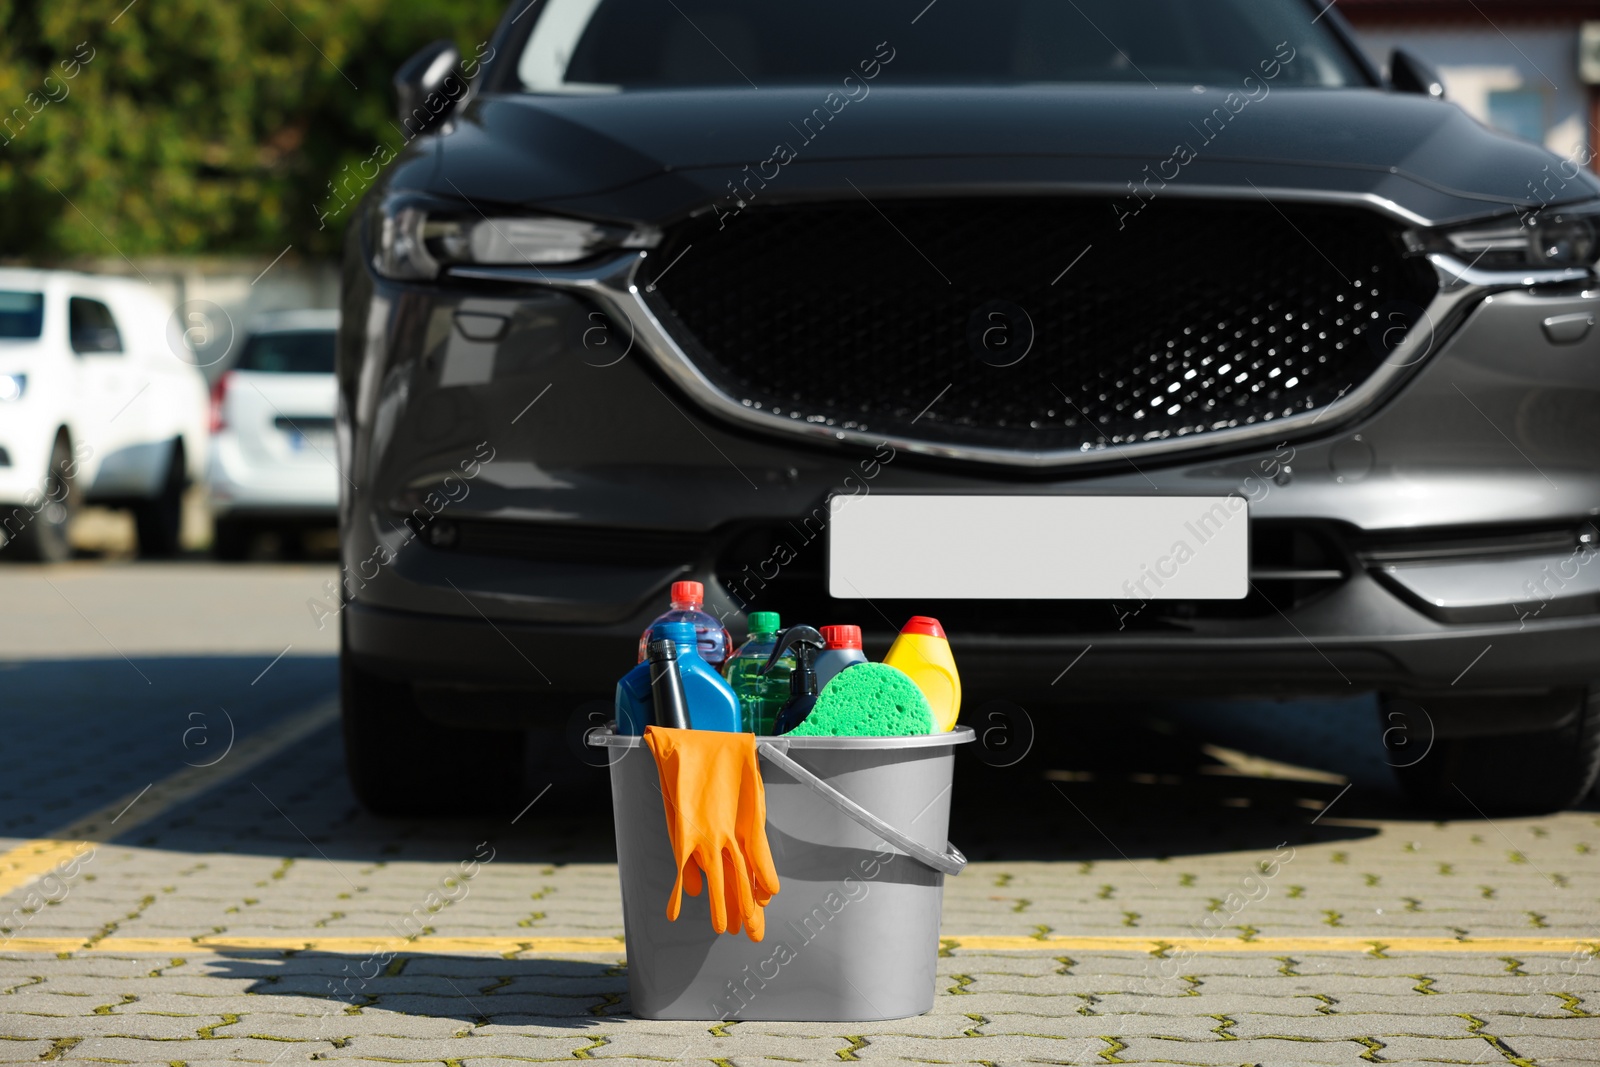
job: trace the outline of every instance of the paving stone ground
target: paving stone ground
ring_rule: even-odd
[[[0,896],[0,1059],[186,1064],[331,1060],[456,1063],[585,1059],[749,1065],[766,1062],[1321,1064],[1378,1062],[1600,1064],[1600,960],[1588,952],[1415,952],[1383,947],[1402,938],[1552,938],[1600,944],[1600,812],[1592,808],[1535,818],[1431,820],[1409,811],[1388,784],[1371,708],[1355,702],[1038,709],[1059,725],[1013,768],[961,764],[951,836],[975,861],[946,887],[943,933],[952,938],[1216,937],[1198,949],[945,949],[931,1013],[895,1023],[668,1023],[631,1017],[625,951],[482,954],[429,948],[451,938],[618,938],[622,917],[603,773],[578,765],[558,725],[530,743],[528,808],[465,822],[384,822],[362,813],[344,782],[337,728],[327,727],[149,819],[135,805],[54,901],[29,910],[26,885]],[[209,648],[204,635],[241,607],[223,595],[193,608],[191,652],[123,658],[86,629],[78,656],[0,664],[7,758],[0,786],[0,853],[6,853],[219,751],[227,721],[238,740],[267,735],[333,692],[332,660],[290,655],[258,677],[275,653]],[[421,907],[428,929],[377,970],[369,952],[203,949],[192,938],[387,938]],[[459,864],[491,854],[463,896],[431,911],[422,903]],[[1355,951],[1250,949],[1250,944],[1317,937],[1348,937]],[[1239,751],[1318,772],[1300,775],[1238,758]],[[192,949],[125,952],[136,937]],[[65,951],[17,950],[41,939],[62,939]],[[444,788],[418,766],[418,788]]]
[[[237,953],[156,959],[106,953],[64,959],[7,955],[0,964],[0,1060],[83,1059],[147,1063],[272,1062],[343,1058],[444,1063],[499,1059],[629,1058],[682,1061],[847,1060],[943,1063],[1348,1063],[1384,1061],[1586,1063],[1600,1061],[1600,1019],[1588,1014],[1599,1002],[1593,969],[1486,967],[1459,955],[1416,955],[1384,962],[1341,954],[1270,958],[1206,955],[1187,960],[1182,991],[1148,990],[1149,961],[1124,954],[1039,955],[957,951],[940,960],[939,994],[929,1015],[893,1023],[664,1023],[629,1017],[625,968],[619,958],[517,959],[413,956],[341,999],[335,988],[349,962],[335,957]]]

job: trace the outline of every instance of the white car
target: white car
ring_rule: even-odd
[[[251,325],[234,362],[217,380],[212,390],[212,448],[208,482],[214,525],[213,554],[225,560],[246,557],[258,532],[271,529],[287,536],[315,526],[331,527],[336,523],[339,481],[334,434],[334,418],[337,390],[333,364],[339,312],[306,310],[261,315]]]
[[[73,514],[84,502],[134,510],[141,556],[170,556],[179,549],[183,489],[204,470],[208,441],[205,429],[206,382],[173,324],[173,308],[144,282],[61,271],[0,268],[0,520],[1,558],[61,561],[71,556],[67,533]]]

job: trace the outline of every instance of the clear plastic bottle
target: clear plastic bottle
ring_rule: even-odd
[[[651,632],[656,626],[672,622],[692,622],[696,627],[698,652],[703,660],[720,671],[728,659],[732,644],[729,634],[717,618],[703,610],[705,595],[702,583],[695,581],[678,581],[671,586],[671,608],[652,622],[640,637],[637,663],[645,662]]]
[[[691,729],[741,733],[741,709],[739,700],[728,682],[697,655],[697,637],[692,622],[663,623],[653,629],[653,639],[672,641],[677,654],[675,668],[679,673]],[[651,678],[657,667],[648,662],[634,666],[617,684],[614,701],[618,734],[639,735],[647,725],[671,725],[656,722]]]
[[[783,656],[768,675],[763,676],[758,673],[775,648],[780,628],[780,615],[774,612],[753,612],[749,617],[749,637],[728,660],[723,670],[724,675],[739,697],[743,732],[767,735],[772,733],[776,715],[790,696],[790,676],[795,664],[793,656]]]

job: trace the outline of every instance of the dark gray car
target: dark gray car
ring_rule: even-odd
[[[535,722],[599,716],[673,579],[697,578],[736,637],[749,610],[776,609],[791,621],[860,623],[875,655],[911,614],[938,616],[952,637],[973,722],[992,699],[1034,706],[1069,695],[1382,693],[1386,734],[1407,786],[1424,801],[1496,810],[1566,806],[1589,788],[1600,759],[1600,710],[1589,696],[1600,650],[1600,334],[1594,333],[1599,183],[1580,165],[1485,128],[1448,102],[1426,64],[1400,54],[1385,81],[1324,4],[1287,0],[955,0],[884,2],[521,0],[472,58],[433,45],[397,78],[408,145],[365,196],[348,241],[339,357],[346,733],[357,791],[378,811],[439,810],[409,777],[419,763],[456,775],[462,806],[505,792],[517,772],[511,732]],[[864,599],[829,595],[830,498],[948,494],[979,516],[992,495],[1244,498],[1250,551],[1240,599],[1172,599],[1130,574],[1124,599]]]

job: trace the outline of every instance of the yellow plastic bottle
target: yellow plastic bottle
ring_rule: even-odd
[[[961,702],[961,685],[955,662],[943,629],[936,618],[917,616],[909,621],[895,640],[883,662],[902,671],[914,681],[929,702],[938,732],[949,732],[956,724]]]

